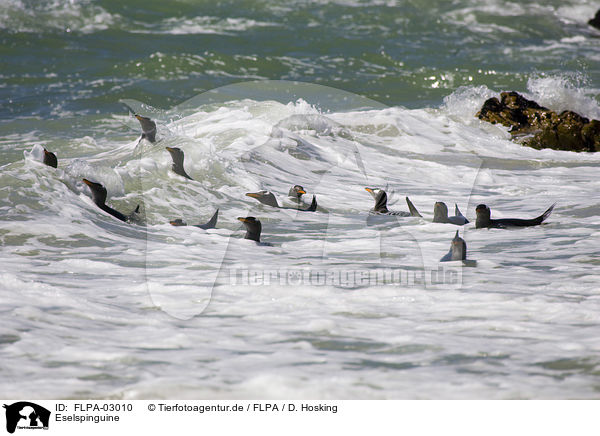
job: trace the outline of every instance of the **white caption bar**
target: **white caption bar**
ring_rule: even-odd
[[[42,435],[61,435],[180,434],[233,434],[288,435],[313,433],[324,434],[365,435],[369,434],[444,435],[527,435],[543,434],[547,436],[573,434],[580,436],[598,435],[598,403],[591,401],[294,401],[203,400],[109,401],[78,400],[4,400],[0,434],[39,435],[35,430],[47,430]]]

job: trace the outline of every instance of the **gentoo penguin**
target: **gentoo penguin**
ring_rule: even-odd
[[[138,144],[143,139],[147,139],[151,143],[156,142],[156,136],[157,130],[156,123],[152,119],[136,114],[136,112],[133,108],[123,101],[121,103],[125,105],[128,109],[139,122],[141,126],[142,130],[142,135],[138,140]]]
[[[299,208],[287,207],[280,206],[276,198],[272,192],[263,190],[257,192],[244,194],[249,197],[254,198],[263,204],[273,207],[281,209],[287,209],[303,211],[309,211],[313,212],[316,211],[318,205],[317,204],[316,197],[314,194],[313,196],[311,204],[308,208],[304,209]]]
[[[280,206],[277,201],[277,200],[272,192],[264,190],[252,193],[246,193],[245,195],[249,197],[254,198],[263,204],[273,207],[280,208]]]
[[[459,232],[457,229],[455,236],[451,242],[450,250],[440,261],[442,262],[460,260],[466,260],[467,249],[466,242],[459,236]]]
[[[458,207],[455,203],[455,216],[448,217],[448,208],[445,203],[441,202],[436,202],[434,205],[434,214],[432,222],[437,223],[448,223],[456,225],[464,225],[470,222],[463,216]]]
[[[540,225],[550,216],[556,204],[555,202],[541,215],[535,218],[531,219],[504,218],[502,219],[491,219],[491,209],[484,204],[481,204],[476,207],[476,212],[477,216],[476,221],[476,228],[496,228],[519,227],[524,227]]]
[[[204,224],[200,224],[192,225],[191,226],[197,227],[203,229],[212,229],[216,227],[218,216],[219,209],[218,208],[210,220]],[[170,224],[174,226],[186,226],[189,225],[182,220],[180,219],[175,219],[175,220],[170,221]]]
[[[133,220],[135,216],[139,211],[139,204],[136,208],[129,216],[126,216],[120,212],[106,205],[105,203],[107,196],[107,190],[102,184],[93,182],[85,178],[81,180],[90,188],[92,195],[92,199],[95,204],[101,209],[106,212],[118,219],[125,222]]]
[[[268,243],[264,243],[260,242],[260,238],[262,227],[260,220],[254,217],[251,216],[247,217],[238,217],[237,219],[243,223],[246,229],[246,233],[243,239],[249,239],[254,241],[260,245],[272,245]]]
[[[465,216],[463,216],[458,207],[455,203],[455,216],[448,217],[448,208],[445,203],[441,202],[436,202],[434,206],[434,213],[433,222],[440,223],[448,223],[461,226],[470,223]]]
[[[186,172],[183,165],[184,159],[184,153],[181,149],[173,147],[166,147],[166,149],[170,154],[173,161],[172,168],[173,172],[184,177],[188,179],[193,180]]]
[[[365,190],[371,194],[375,201],[375,205],[373,209],[370,210],[370,214],[381,215],[385,215],[407,217],[412,216],[421,217],[421,216],[412,203],[408,197],[406,197],[406,201],[409,208],[410,212],[403,212],[405,211],[395,212],[389,211],[387,208],[387,193],[383,190],[379,188],[370,188],[366,187]]]
[[[142,134],[139,140],[146,139],[152,143],[156,142],[156,135],[157,131],[155,122],[149,118],[137,114],[133,114],[139,122],[141,126],[142,130]]]
[[[301,185],[294,185],[294,186],[290,188],[288,195],[291,198],[295,201],[299,203],[301,202],[301,196],[307,193]]]
[[[444,256],[440,260],[440,262],[457,261],[462,261],[464,266],[476,266],[477,261],[471,260],[466,260],[467,252],[467,247],[466,242],[459,236],[459,232],[457,229],[455,236],[451,242],[451,246],[449,252]]]
[[[44,147],[44,152],[43,163],[54,168],[57,168],[57,157],[54,153],[49,151],[45,148]]]

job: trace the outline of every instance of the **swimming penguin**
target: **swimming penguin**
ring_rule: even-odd
[[[454,238],[451,243],[450,251],[444,256],[442,258],[440,261],[441,262],[460,260],[466,260],[466,256],[467,250],[466,243],[463,239],[459,237],[459,231],[457,230]]]
[[[169,151],[173,161],[172,168],[173,172],[184,177],[188,179],[193,180],[186,172],[183,165],[184,159],[184,153],[181,149],[172,147],[166,147],[166,150]]]
[[[211,229],[216,228],[216,224],[217,222],[219,209],[218,208],[210,220],[204,224],[190,225],[196,227],[203,229]],[[180,219],[175,219],[175,220],[170,221],[170,224],[174,226],[186,226],[189,225],[182,220]]]
[[[410,216],[421,217],[421,216],[408,197],[406,197],[406,201],[409,208],[410,212],[392,212],[387,209],[387,193],[383,190],[379,188],[370,188],[366,187],[365,190],[371,194],[375,201],[375,205],[373,209],[370,210],[370,214],[383,215],[397,216],[408,217]]]
[[[462,215],[456,203],[455,206],[455,216],[448,217],[448,208],[445,203],[441,202],[436,202],[434,206],[434,213],[433,222],[438,223],[448,223],[461,226],[469,223],[466,217]]]
[[[247,217],[238,217],[237,219],[243,223],[244,223],[246,229],[246,233],[243,239],[249,239],[254,241],[258,244],[263,245],[272,245],[268,243],[264,243],[260,242],[260,238],[262,227],[260,220],[254,217],[251,216]]]
[[[532,219],[519,219],[513,218],[495,219],[491,219],[491,212],[490,208],[483,204],[478,205],[476,208],[477,219],[476,217],[476,228],[496,228],[519,227],[524,227],[540,225],[550,216],[556,204],[555,202],[541,215]]]
[[[294,185],[294,186],[290,188],[288,196],[294,200],[295,201],[299,203],[301,202],[301,198],[303,194],[306,194],[306,192],[302,186],[300,185]]]
[[[142,134],[138,142],[145,138],[152,143],[156,142],[156,133],[157,131],[155,122],[149,118],[137,114],[133,114],[139,122],[141,126],[142,130]]]
[[[437,223],[448,223],[456,225],[463,225],[469,223],[466,217],[463,216],[458,207],[455,203],[455,216],[448,217],[448,208],[445,203],[441,202],[436,202],[434,205],[434,216],[432,222]],[[412,203],[410,203],[409,206],[410,207]]]
[[[43,163],[54,168],[57,168],[57,156],[52,152],[51,152],[44,148],[44,152]]]
[[[264,190],[253,193],[246,193],[245,195],[249,197],[257,199],[260,203],[277,208],[281,208],[277,201],[277,200],[272,192]]]
[[[245,195],[249,197],[254,198],[263,204],[273,207],[281,209],[288,209],[302,211],[309,211],[314,212],[317,208],[317,203],[315,194],[313,196],[311,204],[308,208],[304,209],[280,206],[276,198],[272,192],[264,190],[253,193],[246,193]]]
[[[82,180],[85,184],[89,186],[92,194],[92,199],[95,204],[101,209],[106,212],[118,219],[125,222],[133,220],[135,218],[135,214],[139,213],[139,204],[136,208],[129,216],[127,216],[108,206],[105,203],[107,196],[107,191],[105,187],[99,183],[96,183],[84,178]]]
[[[457,261],[462,261],[465,266],[475,266],[477,261],[468,260],[466,259],[467,253],[467,247],[466,242],[459,236],[459,232],[457,229],[455,236],[451,242],[451,246],[449,252],[444,256],[440,260],[440,262]]]
[[[155,122],[149,118],[136,114],[136,112],[133,108],[123,101],[121,103],[125,105],[128,109],[139,122],[141,126],[142,130],[142,135],[138,140],[138,144],[142,139],[146,139],[152,143],[156,142],[156,136],[157,130]]]

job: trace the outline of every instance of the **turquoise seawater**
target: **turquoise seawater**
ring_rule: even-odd
[[[0,5],[1,68],[0,73],[2,107],[0,117],[5,124],[19,118],[52,119],[68,116],[116,113],[123,111],[117,102],[122,98],[133,98],[158,107],[168,107],[204,91],[247,79],[295,80],[337,87],[388,104],[412,108],[436,106],[457,87],[484,85],[494,90],[514,89],[522,92],[531,76],[559,75],[571,78],[575,85],[594,84],[600,79],[598,43],[598,32],[585,24],[595,11],[595,5],[585,1],[548,1],[540,4],[504,1],[382,1],[173,1],[66,1],[4,0]]]

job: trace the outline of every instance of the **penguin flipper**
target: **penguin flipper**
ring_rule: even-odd
[[[199,225],[195,225],[195,226],[206,230],[207,229],[211,229],[216,227],[216,225],[218,218],[219,209],[218,208],[212,217],[207,223]]]
[[[441,261],[439,262],[443,262],[452,261],[452,250],[451,250],[439,260]]]
[[[406,200],[410,213],[411,216],[419,217],[423,217],[422,216],[418,211],[414,205],[411,201],[407,195]]]
[[[309,211],[312,212],[316,211],[317,207],[316,195],[313,195],[311,204],[308,208],[304,209],[301,210],[305,211]]]
[[[455,202],[455,216],[464,218],[464,224],[465,224],[469,223],[468,219],[463,215],[459,209],[457,204]]]

